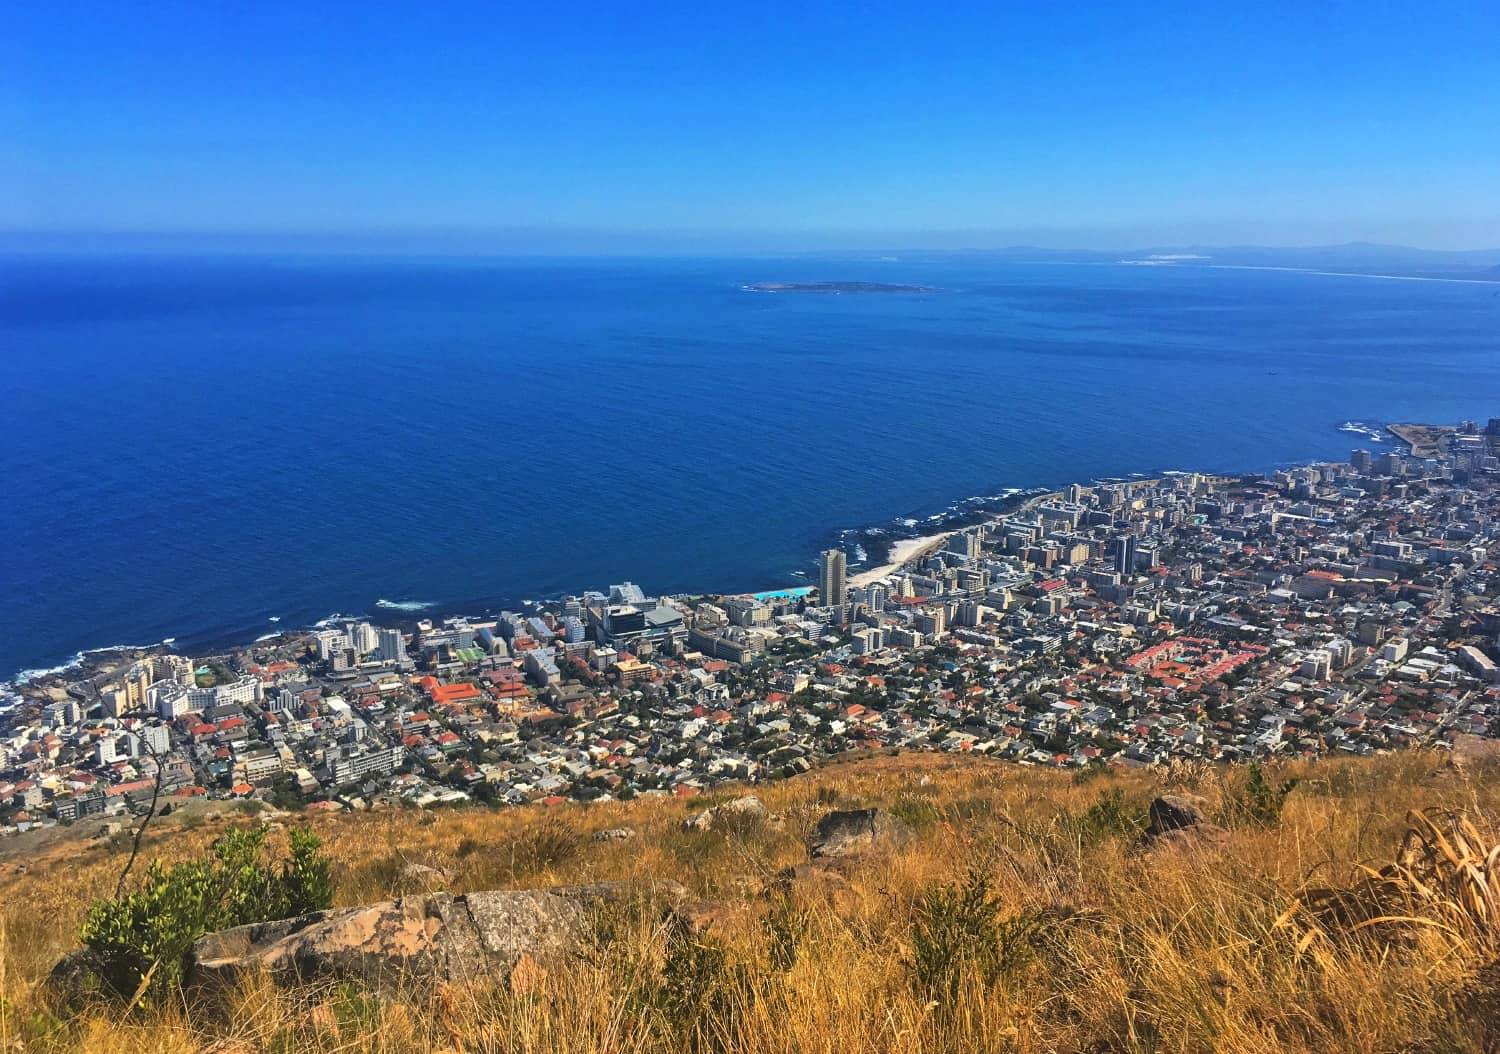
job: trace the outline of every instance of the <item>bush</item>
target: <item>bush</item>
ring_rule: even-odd
[[[791,970],[796,963],[810,925],[810,916],[805,912],[797,910],[788,898],[778,898],[762,921],[762,925],[767,937],[767,951],[771,969],[778,973],[785,973]]]
[[[1115,837],[1132,840],[1140,836],[1149,824],[1149,809],[1145,802],[1126,798],[1121,790],[1113,789],[1103,795],[1084,812],[1076,815],[1068,814],[1063,817],[1063,827],[1085,847],[1095,845]]]
[[[1287,797],[1301,782],[1294,777],[1275,785],[1267,779],[1260,764],[1252,761],[1248,767],[1248,774],[1244,787],[1237,792],[1227,796],[1224,808],[1225,819],[1230,825],[1261,827],[1273,827],[1280,824]]]
[[[649,1002],[686,1051],[720,1054],[737,1049],[737,1033],[746,1013],[764,996],[766,978],[756,976],[746,964],[731,957],[724,947],[710,937],[691,934],[685,926],[676,925],[669,932],[659,981],[648,995]]]
[[[193,943],[207,933],[243,924],[285,918],[331,907],[333,892],[328,860],[319,852],[320,840],[308,830],[292,830],[289,856],[278,868],[261,860],[268,828],[230,829],[214,843],[210,857],[181,863],[169,869],[154,860],[139,890],[94,904],[86,916],[80,939],[95,954],[103,982],[119,997],[155,1001],[179,984]]]
[[[518,881],[559,867],[577,855],[585,840],[584,833],[568,824],[554,818],[543,822],[528,825],[501,843],[497,854],[504,862],[511,881]]]
[[[1031,937],[1037,922],[1031,915],[1020,915],[1001,921],[998,916],[999,905],[992,893],[989,877],[972,870],[963,884],[932,889],[922,899],[912,937],[911,969],[916,986],[929,998],[948,1008],[955,1005],[967,978],[986,987],[993,986],[1032,957]]]
[[[908,793],[903,795],[890,805],[889,813],[916,829],[923,829],[935,826],[944,820],[944,812],[929,799]]]

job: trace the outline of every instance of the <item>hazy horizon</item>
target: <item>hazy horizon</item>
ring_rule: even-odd
[[[1150,237],[1149,232],[1110,240],[1072,232],[1027,230],[999,232],[965,231],[839,234],[824,232],[722,232],[535,229],[531,230],[472,231],[134,231],[0,230],[0,253],[77,254],[105,253],[236,254],[527,256],[784,256],[900,253],[996,253],[1034,251],[1042,253],[1120,255],[1161,251],[1258,251],[1298,253],[1347,249],[1453,258],[1495,256],[1500,263],[1500,229],[1489,241],[1437,244],[1364,237],[1333,239],[1277,240]]]

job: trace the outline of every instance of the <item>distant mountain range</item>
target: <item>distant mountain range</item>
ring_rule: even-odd
[[[928,250],[924,249],[892,250],[879,254],[903,260],[964,260],[1088,262],[1125,262],[1147,266],[1220,266],[1286,268],[1422,277],[1440,277],[1500,281],[1500,248],[1480,250],[1435,250],[1352,241],[1346,244],[1308,247],[1234,246],[1161,246],[1124,250],[1062,250],[1028,246],[1017,246],[995,249]]]

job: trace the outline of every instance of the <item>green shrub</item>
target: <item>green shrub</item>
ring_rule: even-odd
[[[912,957],[909,963],[916,986],[929,998],[948,1008],[955,1005],[966,979],[990,987],[1032,958],[1031,937],[1037,922],[1030,914],[999,920],[999,905],[987,876],[975,869],[961,885],[940,887],[927,892],[920,902],[912,935]]]
[[[788,897],[781,897],[776,900],[762,922],[768,940],[767,951],[771,969],[778,973],[786,973],[794,967],[811,922],[808,913],[797,910]]]
[[[1250,762],[1247,778],[1243,788],[1225,797],[1224,818],[1229,824],[1241,826],[1272,827],[1280,824],[1286,800],[1299,783],[1299,779],[1291,778],[1275,784],[1268,780],[1258,762]]]
[[[692,934],[686,926],[676,925],[669,930],[659,981],[647,994],[648,1002],[670,1032],[678,1037],[683,1049],[704,1054],[725,1054],[736,1049],[739,1026],[747,1012],[765,995],[767,978],[756,976],[746,963],[734,959],[720,943],[705,935]]]
[[[1112,838],[1119,837],[1129,840],[1139,837],[1149,824],[1149,808],[1143,801],[1129,799],[1116,787],[1103,795],[1081,814],[1066,814],[1062,820],[1064,828],[1085,847],[1095,845]]]
[[[1110,770],[1104,763],[1095,761],[1075,770],[1071,777],[1071,781],[1074,785],[1081,786],[1110,775]]]
[[[308,830],[291,831],[289,857],[277,867],[262,860],[267,826],[253,829],[230,829],[213,844],[211,855],[167,868],[156,860],[149,867],[141,887],[120,897],[95,903],[86,916],[80,939],[96,955],[103,981],[118,997],[153,1001],[179,984],[193,943],[207,933],[242,924],[285,918],[331,907],[333,890],[328,861],[319,851],[320,840]]]
[[[286,900],[282,917],[290,917],[331,908],[333,901],[334,889],[329,860],[321,851],[321,840],[307,828],[293,828],[289,835],[290,848],[289,859],[282,869],[282,886]]]
[[[892,815],[916,829],[924,829],[935,826],[944,820],[944,812],[929,799],[908,793],[903,795],[891,804],[889,811]]]

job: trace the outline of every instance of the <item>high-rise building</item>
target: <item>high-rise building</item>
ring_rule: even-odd
[[[1135,569],[1136,539],[1133,535],[1126,534],[1116,537],[1111,543],[1111,554],[1114,569],[1122,575],[1131,575]]]
[[[404,636],[399,629],[388,627],[381,627],[378,632],[378,654],[381,661],[392,663],[404,663],[408,661],[407,651]]]
[[[847,562],[846,554],[841,549],[829,549],[821,552],[819,560],[819,586],[821,603],[825,606],[841,606],[846,602]]]
[[[188,687],[195,686],[194,666],[190,658],[180,655],[166,654],[154,657],[150,660],[154,683],[159,683],[165,680],[171,680]]]
[[[374,626],[368,622],[358,621],[352,621],[345,624],[345,636],[349,646],[354,652],[356,659],[362,658],[375,650],[378,645],[378,635]]]
[[[975,559],[979,556],[982,539],[982,532],[977,528],[972,530],[957,532],[950,537],[945,547],[946,551],[969,559]]]
[[[862,589],[855,590],[855,602],[862,604],[868,609],[875,612],[884,611],[889,593],[887,587],[881,583],[874,583]]]
[[[350,646],[347,636],[343,631],[334,629],[324,629],[314,635],[317,647],[318,657],[325,662],[331,662],[334,656],[343,652]]]
[[[1350,465],[1356,471],[1362,474],[1369,474],[1372,464],[1372,457],[1368,450],[1356,449],[1351,452]]]
[[[941,606],[931,607],[913,613],[913,627],[929,639],[944,634],[947,628],[947,612],[945,607]]]
[[[146,693],[153,681],[150,663],[142,661],[134,663],[125,676],[123,683],[129,710],[142,709],[147,704]]]
[[[104,715],[110,718],[118,718],[131,710],[124,687],[107,687],[101,690],[100,696]]]

